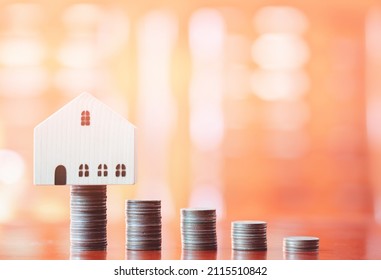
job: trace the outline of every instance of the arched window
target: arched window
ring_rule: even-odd
[[[86,164],[81,164],[79,167],[79,177],[89,177],[89,166]]]
[[[90,126],[90,112],[88,111],[82,111],[81,116],[81,126]]]
[[[98,177],[102,177],[101,176],[107,177],[108,176],[108,172],[107,170],[108,168],[106,164],[99,164],[98,169]]]
[[[123,164],[118,164],[116,167],[116,177],[125,177],[126,175],[126,166]]]

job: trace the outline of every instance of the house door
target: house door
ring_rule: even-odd
[[[56,167],[55,172],[55,185],[66,185],[66,168],[62,165],[60,165]]]

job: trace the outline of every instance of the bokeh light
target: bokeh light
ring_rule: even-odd
[[[309,79],[306,73],[302,71],[275,71],[257,70],[252,73],[251,80],[251,88],[254,94],[264,100],[272,101],[281,100],[288,100],[297,99],[304,96],[309,89]]]
[[[264,69],[274,70],[291,69],[300,68],[308,62],[309,56],[309,50],[304,40],[298,36],[291,33],[287,34],[267,33],[260,36],[253,45],[252,50],[252,55],[253,59],[258,65]]]
[[[218,11],[211,9],[206,8],[199,10],[193,14],[190,20],[189,27],[189,36],[190,46],[191,52],[194,57],[199,57],[202,59],[207,59],[207,60],[215,58],[223,51],[224,35],[225,26],[222,18]]]
[[[24,173],[25,166],[23,158],[16,152],[11,150],[4,149],[0,149],[0,183],[5,184],[11,184],[20,183]]]
[[[326,3],[315,1],[289,1],[286,5],[268,1],[227,1],[208,3],[197,1],[185,4],[170,0],[164,3],[117,1],[55,1],[38,0],[28,3],[9,1],[0,7],[0,177],[1,187],[9,201],[18,198],[18,203],[1,205],[4,220],[21,218],[52,222],[67,222],[69,193],[63,188],[36,188],[32,186],[33,170],[33,128],[83,91],[91,93],[137,126],[138,171],[137,186],[109,188],[110,222],[123,221],[123,201],[127,198],[163,198],[163,218],[175,219],[180,207],[207,205],[216,207],[222,219],[231,219],[246,213],[254,216],[293,217],[300,215],[335,217],[373,215],[373,205],[379,205],[381,178],[378,171],[381,161],[380,103],[381,81],[380,37],[381,7],[362,1],[333,1]],[[286,198],[291,191],[301,196],[297,203],[291,203]]]

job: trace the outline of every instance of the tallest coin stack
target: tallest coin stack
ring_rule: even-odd
[[[75,185],[71,186],[70,207],[71,222],[70,225],[70,235],[71,249],[75,251],[102,251],[106,250],[107,244],[107,190],[105,185]]]

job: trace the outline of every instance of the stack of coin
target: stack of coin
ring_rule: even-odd
[[[319,249],[319,238],[310,236],[291,236],[289,237],[285,237],[283,241],[283,250],[286,252],[298,253],[311,252],[317,252]]]
[[[161,250],[161,243],[162,239],[161,230],[161,200],[126,200],[126,250]]]
[[[107,190],[105,185],[98,186],[90,185],[73,185],[71,187],[70,210],[71,219],[70,228],[70,236],[71,248],[72,250],[87,251],[101,251],[106,250],[107,244]]]
[[[263,221],[236,221],[232,223],[231,233],[232,241],[232,249],[235,250],[247,251],[260,250],[267,250],[267,223]]]
[[[216,218],[216,209],[190,208],[186,208],[181,210],[181,230],[182,246],[183,250],[217,250]]]

